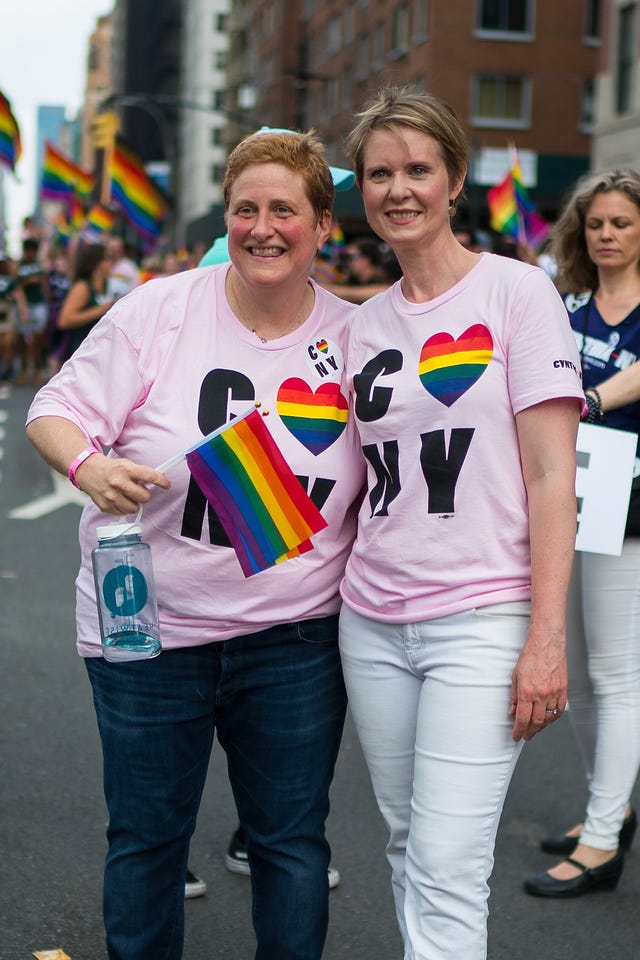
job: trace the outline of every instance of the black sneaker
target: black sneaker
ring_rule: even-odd
[[[206,882],[202,880],[192,873],[190,869],[187,868],[185,886],[185,899],[197,898],[202,896],[206,893],[207,887]]]
[[[232,835],[225,859],[225,866],[230,872],[250,876],[250,868],[246,850],[244,834],[242,828],[238,828]]]
[[[251,872],[246,850],[243,828],[239,828],[232,835],[227,854],[225,856],[225,866],[231,872],[238,874],[249,876]],[[330,867],[328,869],[328,881],[330,890],[336,888],[340,882],[340,875],[337,869]]]

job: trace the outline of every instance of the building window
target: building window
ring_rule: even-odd
[[[629,112],[632,107],[632,88],[634,65],[635,26],[637,3],[631,3],[620,8],[618,14],[618,33],[615,94],[616,102],[616,113],[621,114]]]
[[[262,34],[265,37],[269,37],[273,35],[275,28],[275,5],[271,4],[267,4],[262,9],[259,15],[259,23]]]
[[[94,71],[98,70],[100,61],[99,60],[99,49],[96,44],[92,43],[89,50],[88,65],[88,71]]]
[[[215,50],[213,52],[212,61],[213,69],[222,71],[226,69],[227,65],[227,50]]]
[[[585,37],[588,43],[599,42],[601,35],[601,0],[587,0],[586,8]]]
[[[246,82],[238,87],[236,100],[237,106],[240,110],[253,110],[257,101],[257,94],[256,87]]]
[[[373,38],[373,48],[372,67],[375,69],[380,69],[384,66],[385,43],[385,23],[381,21],[375,26]]]
[[[351,3],[344,9],[343,20],[344,23],[343,30],[344,43],[350,43],[354,40],[355,34],[355,8],[353,3]]]
[[[489,33],[493,36],[506,34],[508,39],[514,39],[514,34],[519,35],[524,38],[531,35],[532,27],[533,0],[477,0],[477,31],[484,34]]]
[[[356,53],[356,79],[359,81],[365,80],[368,76],[369,72],[369,38],[367,34],[363,34],[358,39]]]
[[[416,43],[424,41],[427,37],[428,29],[428,0],[414,0],[413,5],[413,39]]]
[[[211,182],[218,185],[222,184],[224,177],[225,170],[224,165],[214,164],[211,168]]]
[[[393,11],[391,30],[391,57],[397,59],[407,54],[409,50],[410,40],[410,23],[409,8],[408,4],[402,4]]]
[[[224,109],[224,91],[220,90],[214,90],[212,93],[212,110],[219,112]]]
[[[338,87],[338,82],[337,78],[331,78],[326,81],[325,88],[325,109],[328,117],[334,117],[338,112],[338,98],[339,94]]]
[[[583,82],[581,102],[580,131],[587,133],[592,132],[595,118],[595,82],[594,78],[589,78]]]
[[[344,111],[350,111],[352,107],[353,97],[353,71],[349,66],[345,66],[342,71],[340,80],[341,92],[341,109]]]
[[[475,126],[489,126],[503,128],[521,129],[529,126],[530,102],[530,85],[527,78],[519,76],[497,75],[481,75],[474,76],[473,103],[473,114],[472,121]]]
[[[216,147],[220,147],[223,143],[223,129],[218,127],[211,129],[211,146]]]
[[[214,15],[214,31],[220,33],[227,33],[227,18],[226,14],[221,14],[219,13]]]
[[[329,55],[333,55],[339,52],[341,48],[341,25],[339,16],[335,15],[330,18],[327,25],[327,52]]]

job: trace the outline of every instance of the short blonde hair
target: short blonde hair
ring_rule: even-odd
[[[439,146],[449,174],[449,182],[464,178],[470,162],[470,146],[461,124],[452,108],[440,98],[410,85],[399,84],[385,86],[364,105],[363,110],[356,115],[356,125],[346,138],[345,146],[355,171],[358,186],[362,185],[365,149],[371,134],[378,129],[396,130],[400,127],[411,127],[433,138]]]
[[[232,187],[239,174],[253,164],[278,163],[303,176],[307,195],[318,222],[327,211],[331,212],[335,195],[335,189],[324,146],[314,130],[306,132],[277,132],[259,131],[248,136],[237,145],[228,157],[223,184],[224,210],[228,210]]]

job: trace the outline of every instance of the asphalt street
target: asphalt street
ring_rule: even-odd
[[[36,951],[63,949],[72,960],[106,960],[101,921],[101,879],[106,815],[101,790],[100,754],[88,682],[74,646],[73,583],[78,560],[76,531],[81,501],[65,479],[58,482],[25,439],[23,425],[32,389],[0,385],[0,798],[0,960],[27,960]],[[637,960],[640,953],[640,839],[628,857],[617,891],[596,893],[571,902],[531,899],[522,891],[522,879],[554,862],[538,850],[540,836],[581,820],[587,790],[566,716],[526,747],[514,778],[499,831],[490,905],[489,960]],[[331,894],[331,922],[324,960],[400,960],[402,952],[392,907],[388,868],[384,857],[385,831],[374,802],[354,729],[348,720],[333,788],[329,833],[342,883]],[[186,903],[185,960],[251,960],[254,951],[248,880],[225,871],[223,856],[236,820],[221,749],[216,746],[191,853],[191,867],[208,882],[207,896]]]

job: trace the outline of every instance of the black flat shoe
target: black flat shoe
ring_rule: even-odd
[[[564,834],[557,834],[543,839],[540,843],[540,847],[544,852],[569,856],[573,853],[579,841],[579,836],[575,837]],[[637,816],[636,811],[632,809],[630,815],[626,817],[619,833],[619,847],[623,852],[628,852],[632,844],[637,827]]]
[[[588,868],[583,864],[567,856],[566,861],[581,869],[581,873],[576,877],[566,880],[559,880],[552,877],[546,872],[541,873],[531,879],[524,882],[524,890],[533,896],[553,898],[574,898],[596,890],[614,889],[619,881],[624,865],[624,854],[619,850],[615,857],[598,867]]]

